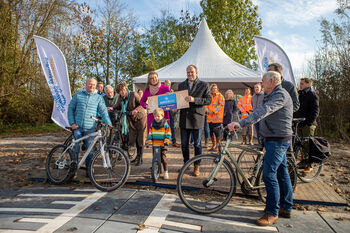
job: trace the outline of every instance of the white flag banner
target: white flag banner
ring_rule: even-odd
[[[56,45],[50,41],[44,38],[37,36],[33,36],[36,44],[37,50],[43,71],[54,100],[54,105],[52,114],[51,119],[58,125],[63,128],[70,126],[68,120],[67,114],[68,108],[68,104],[70,103],[71,99],[70,83],[69,82],[68,71],[64,55]]]
[[[258,59],[258,64],[261,71],[263,73],[267,72],[268,66],[269,64],[273,63],[277,63],[281,64],[283,69],[282,71],[282,75],[284,79],[290,81],[295,85],[295,81],[291,64],[289,59],[287,55],[280,46],[275,43],[272,41],[265,38],[259,36],[255,36],[254,39],[255,39],[257,55]]]

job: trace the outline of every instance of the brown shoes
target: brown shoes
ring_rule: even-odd
[[[195,176],[199,176],[200,174],[200,166],[198,165],[194,165],[194,170],[193,175]]]
[[[270,214],[266,213],[261,217],[261,218],[256,221],[256,224],[260,226],[269,226],[273,224],[278,221],[278,216],[274,216]]]
[[[175,142],[175,143],[172,144],[173,147],[180,148],[180,145],[179,144]]]
[[[288,211],[282,208],[280,208],[279,213],[279,217],[287,218],[291,218],[291,211]]]

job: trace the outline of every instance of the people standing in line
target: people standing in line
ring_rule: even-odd
[[[96,121],[90,118],[93,117],[97,118],[97,115],[101,116],[103,121],[108,125],[112,126],[105,103],[102,97],[95,92],[96,90],[97,80],[93,77],[89,77],[86,82],[86,86],[85,90],[79,92],[74,95],[68,107],[68,120],[73,132],[75,139],[79,139],[84,136],[88,135],[96,131]],[[77,163],[80,149],[80,143],[77,143],[74,150],[75,154],[74,163]],[[95,150],[92,149],[85,161],[86,167],[87,169],[93,154]],[[83,141],[87,149],[95,138],[91,137]]]
[[[124,139],[124,142],[127,142],[129,146],[136,144],[137,154],[135,161],[131,161],[137,163],[134,165],[138,166],[142,165],[143,161],[143,151],[147,135],[146,128],[146,112],[140,104],[140,99],[139,95],[135,92],[129,91],[127,85],[125,81],[123,81],[117,85],[116,90],[119,95],[120,95],[116,104],[112,109],[121,110],[123,114],[121,119],[122,131],[122,135]]]
[[[115,125],[116,121],[116,115],[114,111],[113,112],[113,107],[117,102],[119,94],[115,94],[114,89],[111,85],[107,85],[105,88],[105,92],[106,94],[103,98],[105,102],[112,125]]]
[[[282,85],[283,88],[287,90],[287,91],[291,97],[293,102],[293,112],[296,112],[299,108],[299,101],[297,91],[295,85],[291,82],[284,79],[282,75],[282,70],[283,70],[282,66],[278,63],[273,63],[268,65],[268,71],[275,71],[279,73],[280,73],[282,81],[281,85]]]
[[[181,137],[181,146],[183,157],[184,163],[188,161],[190,157],[189,142],[190,136],[192,132],[194,140],[194,148],[195,156],[202,154],[201,139],[201,130],[204,124],[205,106],[211,104],[211,97],[208,83],[203,81],[199,80],[197,67],[194,65],[189,65],[186,69],[187,75],[187,79],[178,85],[178,91],[184,90],[188,90],[189,95],[185,97],[185,101],[189,102],[189,108],[181,109],[180,112],[180,124],[179,122]],[[194,175],[199,177],[200,173],[200,160],[194,167]]]
[[[160,108],[156,108],[153,112],[154,117],[154,121],[152,123],[150,127],[147,139],[147,145],[157,146],[161,146],[161,162],[163,165],[164,170],[164,174],[163,178],[165,179],[169,179],[168,172],[168,168],[167,157],[166,155],[171,138],[171,130],[169,125],[168,124],[166,119],[164,119],[164,110]]]
[[[265,91],[264,101],[262,106],[258,107],[254,112],[245,118],[238,122],[233,122],[228,125],[230,130],[235,130],[236,127],[245,127],[260,121],[260,132],[264,139],[264,146],[266,151],[263,166],[263,180],[265,184],[267,195],[265,213],[261,218],[257,220],[257,225],[263,226],[267,226],[271,225],[277,221],[278,217],[290,218],[293,204],[293,191],[287,165],[286,152],[291,142],[292,134],[293,103],[291,98],[287,91],[281,87],[281,76],[278,72],[270,71],[263,75],[262,81]]]
[[[252,111],[254,112],[257,108],[258,107],[262,105],[263,103],[264,96],[264,92],[262,90],[262,84],[260,83],[256,83],[254,86],[254,94],[252,97]],[[258,121],[255,125],[254,123],[255,129],[255,130],[258,141],[258,142],[261,146],[263,142],[262,142],[259,130],[259,123]]]
[[[143,95],[143,90],[142,89],[138,89],[137,92],[140,97],[141,99]]]
[[[103,91],[104,86],[103,81],[102,83],[101,81],[97,83],[97,88],[96,86],[97,92],[98,94],[102,96],[102,97],[106,95]]]
[[[236,105],[236,101],[234,99],[234,92],[230,89],[225,92],[225,102],[224,111],[223,126],[225,127],[230,123],[234,121],[234,115],[237,111],[238,109]],[[223,138],[225,141],[227,138],[227,133],[225,130]]]
[[[169,113],[170,126],[171,130],[172,140],[172,146],[178,148],[180,148],[180,145],[176,142],[175,127],[175,117],[177,113],[177,110],[170,110]],[[171,82],[170,80],[166,80],[165,79],[164,84],[168,86],[170,90],[170,92],[174,92],[172,88],[171,90]]]
[[[210,91],[212,99],[211,103],[210,104],[205,106],[205,108],[208,124],[209,122],[210,135],[212,142],[212,148],[208,151],[217,151],[217,143],[220,143],[220,130],[215,128],[219,126],[223,123],[224,110],[225,100],[223,96],[219,91],[217,84],[211,84],[210,87]]]
[[[170,93],[170,91],[169,87],[161,83],[158,77],[158,74],[154,71],[153,71],[148,74],[148,81],[146,85],[146,88],[140,101],[140,103],[147,111],[147,133],[149,130],[150,126],[154,119],[153,113],[150,110],[150,106],[148,106],[147,101],[148,97],[160,95],[168,93]],[[169,113],[170,112],[166,111],[165,112],[164,118],[169,121]]]
[[[312,79],[308,78],[302,78],[300,81],[300,90],[298,91],[299,95],[300,106],[297,112],[294,113],[294,118],[305,118],[305,121],[299,123],[298,131],[298,135],[302,137],[307,137],[314,136],[317,124],[316,120],[318,116],[319,112],[319,98],[315,92],[312,88]],[[307,163],[308,158],[304,158],[304,160],[298,164],[298,168],[302,168],[305,169],[304,172],[309,172],[313,169],[308,162]]]
[[[250,87],[246,88],[245,87],[244,95],[240,98],[238,103],[237,106],[241,113],[241,120],[245,119],[252,111],[251,99],[251,97],[252,99]],[[248,144],[247,143],[246,140],[247,134],[249,138],[249,144],[252,145],[253,145],[253,126],[251,125],[242,128],[242,138],[243,140],[241,144],[244,145]]]

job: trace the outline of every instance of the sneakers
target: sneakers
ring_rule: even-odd
[[[169,179],[168,171],[165,171],[164,174],[164,179],[167,180]]]
[[[291,218],[291,211],[288,211],[282,208],[280,208],[279,213],[279,217],[287,218]]]
[[[256,221],[256,224],[260,226],[269,226],[273,224],[278,221],[278,216],[274,216],[270,214],[266,213],[261,217],[261,218]]]
[[[180,145],[179,144],[175,142],[175,143],[172,144],[173,147],[180,148]]]
[[[197,177],[198,176],[200,175],[200,166],[198,165],[194,165],[194,170],[193,175]]]

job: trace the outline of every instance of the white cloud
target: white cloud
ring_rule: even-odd
[[[256,0],[259,7],[259,13],[263,16],[264,24],[270,26],[277,25],[286,24],[290,26],[295,26],[304,25],[309,22],[316,19],[334,12],[337,7],[337,3],[336,0],[287,0],[283,1],[277,0]]]

